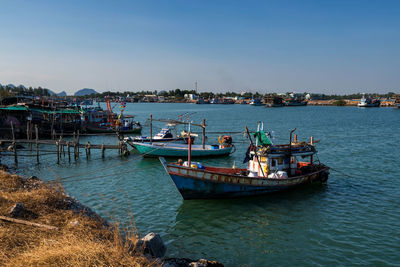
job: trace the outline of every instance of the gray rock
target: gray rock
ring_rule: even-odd
[[[9,213],[12,217],[20,217],[26,212],[25,208],[22,203],[19,203],[19,202],[15,204],[11,209]]]
[[[193,260],[185,258],[168,258],[163,261],[162,267],[221,267],[225,266],[223,264],[216,261],[211,261],[203,259],[195,260]]]
[[[151,232],[144,237],[140,239],[139,240],[136,244],[136,250],[140,250],[144,252],[142,253],[153,258],[161,258],[165,255],[166,251],[166,247],[163,242],[159,234],[153,233]]]
[[[189,265],[189,267],[222,267],[225,266],[221,263],[215,261],[211,261],[204,259],[199,259],[199,260],[195,262],[191,262]]]

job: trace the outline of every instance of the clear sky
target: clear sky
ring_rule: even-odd
[[[329,93],[376,92],[400,91],[400,1],[339,0],[335,1],[279,0],[273,1],[193,0],[93,1],[75,0],[61,1],[36,1],[2,0],[0,4],[0,83],[30,86],[42,86],[58,92],[64,90],[70,93],[85,87],[93,88],[98,91],[113,90],[130,90],[193,89],[196,80],[200,91],[235,91],[284,92],[288,91]]]

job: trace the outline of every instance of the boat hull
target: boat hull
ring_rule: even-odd
[[[359,103],[358,106],[359,107],[380,107],[380,104],[363,104]]]
[[[147,142],[145,143],[154,142],[174,142],[178,141],[179,142],[183,141],[186,143],[188,143],[188,138],[178,137],[180,138],[168,138],[152,139],[145,137],[147,138],[143,138],[137,137],[139,138],[133,138],[133,142]],[[195,138],[195,137],[191,137],[192,143],[193,145]]]
[[[184,200],[195,199],[226,198],[262,195],[282,191],[298,186],[315,182],[326,182],[329,174],[329,167],[324,166],[317,171],[304,175],[282,179],[251,177],[240,175],[233,175],[207,171],[206,170],[189,168],[172,164],[167,164],[163,158],[159,158]]]
[[[134,142],[130,142],[138,151],[141,154],[148,157],[188,157],[188,145],[183,145],[172,143],[164,143],[150,144]],[[201,145],[196,145],[198,146],[192,145],[191,156],[194,157],[201,157],[224,156],[229,155],[232,151],[233,147],[232,146],[224,148],[214,149],[201,149]],[[206,148],[211,146],[207,145]]]

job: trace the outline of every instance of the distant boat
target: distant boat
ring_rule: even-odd
[[[133,122],[132,124],[117,126],[112,126],[106,123],[104,124],[87,124],[86,127],[86,131],[90,133],[114,133],[118,132],[122,134],[126,134],[141,133],[142,127],[138,122]]]
[[[380,105],[380,100],[378,99],[365,98],[365,94],[364,93],[361,99],[359,104],[358,102],[358,107],[379,107]]]
[[[219,104],[219,102],[218,98],[213,98],[208,102],[211,104]]]
[[[129,144],[138,150],[138,152],[144,156],[153,157],[184,157],[188,156],[189,146],[185,144],[160,142],[156,143],[129,142]],[[191,145],[191,157],[203,157],[224,156],[229,155],[232,151],[234,147],[231,143],[232,141],[231,137],[226,136],[228,140],[224,140],[224,141],[217,145],[204,145],[204,149],[202,145]]]
[[[283,107],[284,105],[283,98],[279,96],[266,96],[265,95],[264,100],[266,107]]]
[[[210,104],[210,101],[208,100],[204,100],[204,98],[199,98],[196,102],[196,104]]]
[[[189,159],[187,162],[167,163],[165,159],[161,157],[160,161],[171,178],[183,199],[196,199],[223,198],[247,196],[259,195],[277,192],[316,182],[326,182],[329,174],[329,167],[323,164],[319,163],[313,161],[313,156],[317,153],[314,147],[313,140],[309,143],[302,142],[298,143],[291,140],[290,144],[280,145],[274,145],[270,142],[263,143],[262,146],[250,146],[248,155],[249,168],[234,168],[205,166],[198,162],[191,162]],[[258,134],[260,140],[267,141],[266,136],[261,130]]]
[[[249,104],[253,106],[262,106],[263,104],[261,100],[262,99],[257,98],[255,99],[251,99],[250,103]]]
[[[287,101],[286,99],[285,105],[288,106],[305,106],[309,103],[308,102],[304,100],[294,99],[288,99]]]

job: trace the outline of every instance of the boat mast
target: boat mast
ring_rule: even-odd
[[[191,131],[190,127],[190,123],[189,122],[188,129],[188,167],[192,166],[191,165],[191,135],[190,131]]]
[[[291,146],[292,142],[292,134],[296,129],[295,127],[290,133],[289,149],[289,170],[288,175],[290,175],[291,171],[291,158],[292,154],[291,152],[292,144]]]

